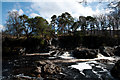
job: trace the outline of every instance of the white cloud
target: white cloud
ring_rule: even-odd
[[[15,9],[12,10],[13,12],[18,10]]]
[[[6,28],[4,26],[0,24],[0,32]]]
[[[25,12],[21,9],[18,10],[14,9],[11,11],[15,12],[13,11],[17,11],[19,15],[21,15]]]
[[[95,14],[100,12],[100,11],[96,9],[97,10],[93,10],[91,6],[84,6],[81,4],[77,2],[79,1],[71,0],[68,1],[66,0],[67,1],[61,0],[61,2],[53,0],[53,2],[48,2],[50,1],[47,2],[46,0],[44,1],[36,2],[32,2],[31,8],[39,13],[42,17],[47,18],[51,18],[51,16],[55,14],[56,15],[58,16],[59,15],[63,13],[64,12],[68,12],[74,17],[78,18],[80,16],[90,16],[95,15]],[[36,0],[32,0],[34,1]]]
[[[34,17],[33,18],[37,16],[41,16],[40,15],[35,13],[32,13],[31,12],[30,17]]]
[[[20,8],[18,12],[19,14],[20,15],[21,15],[25,12],[21,9]]]
[[[26,13],[31,13],[33,11],[30,7],[26,7]]]

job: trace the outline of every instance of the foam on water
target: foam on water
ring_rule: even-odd
[[[88,64],[85,62],[81,63],[77,63],[79,64],[68,66],[79,70],[81,74],[85,75],[83,72],[84,69],[92,69],[92,67]]]
[[[68,53],[70,52],[66,52],[62,55],[58,57],[60,57],[66,59],[73,59],[75,57],[73,57]]]
[[[110,78],[110,79],[115,79],[111,75],[110,72],[106,69],[106,67],[105,67],[106,65],[105,64],[99,63],[97,61],[87,61],[87,62],[82,62],[75,65],[72,65],[68,67],[75,68],[75,69],[78,69],[80,71],[80,73],[86,76],[85,73],[82,71],[86,69],[91,69],[93,73],[95,73],[98,76],[98,78],[101,78],[102,76],[104,76],[104,78]],[[110,60],[113,60],[113,58],[110,57],[102,57],[102,58],[97,58],[97,59],[110,59]],[[94,67],[96,67],[96,68],[100,68],[100,70],[94,70],[95,68]],[[95,66],[93,67],[93,66]],[[101,72],[101,73],[100,73]]]
[[[17,74],[19,75],[15,75],[15,77],[24,77],[30,79],[34,79],[35,77],[26,76],[23,74]]]
[[[76,65],[71,65],[72,68],[75,68],[81,71],[83,71],[85,69],[92,69],[92,68],[89,64],[85,63],[79,63]]]

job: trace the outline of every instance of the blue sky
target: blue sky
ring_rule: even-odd
[[[1,6],[2,12],[1,10],[2,16],[1,14],[0,19],[2,19],[2,21],[0,21],[0,28],[4,26],[5,24],[5,22],[7,18],[8,11],[18,11],[20,15],[25,14],[30,17],[40,16],[48,20],[49,23],[51,19],[50,19],[53,14],[54,16],[54,14],[58,16],[59,15],[64,12],[69,12],[73,17],[77,19],[80,16],[90,16],[97,15],[102,13],[106,13],[106,11],[104,9],[108,3],[109,2],[104,2],[100,3],[96,0],[94,0],[90,2],[89,1],[91,0],[89,0],[87,5],[86,5],[83,3],[77,3],[81,1],[82,0],[51,0],[53,1],[49,0],[28,0],[30,1],[26,0],[20,0],[22,1],[18,0],[16,1],[14,0],[5,0],[1,2],[0,3],[0,7],[2,2],[2,8]]]

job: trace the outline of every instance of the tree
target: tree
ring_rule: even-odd
[[[32,29],[30,29],[32,35],[33,34],[34,36],[38,36],[44,38],[50,35],[51,30],[51,26],[48,24],[47,20],[41,17],[38,17],[38,16],[34,18],[30,18],[26,21],[28,22],[28,26]]]
[[[71,28],[73,33],[74,32],[79,28],[79,22],[77,21],[75,22],[74,22]]]
[[[29,27],[27,22],[28,18],[28,15],[27,17],[24,13],[24,15],[19,16],[20,20],[21,27],[22,27],[25,34],[28,39],[30,32],[29,30],[31,28]]]
[[[65,12],[65,21],[67,29],[67,32],[69,32],[71,28],[71,26],[72,26],[74,22],[74,18],[67,12]]]
[[[107,29],[108,28],[107,23],[107,19],[106,15],[102,14],[100,15],[99,15],[98,19],[100,27],[102,31],[102,34],[104,34],[104,33]]]
[[[94,32],[95,34],[95,29],[96,31],[95,26],[99,26],[98,25],[96,18],[91,16],[87,16],[86,18],[87,26],[89,26],[91,31],[91,35],[93,30]],[[88,29],[89,29],[89,28],[88,27]]]
[[[8,13],[8,17],[6,23],[6,29],[8,33],[9,34],[17,36],[18,39],[22,33],[23,29],[21,26],[20,21],[19,15],[17,11],[9,11]]]
[[[50,18],[53,19],[51,21],[52,29],[55,30],[55,27],[57,23],[57,17],[58,16],[54,15]]]
[[[78,22],[82,32],[83,32],[84,35],[87,28],[86,19],[87,18],[83,16],[79,16],[79,21]]]
[[[112,13],[109,15],[113,17],[114,25],[115,23],[114,27],[116,31],[117,30],[120,28],[119,24],[120,26],[120,1],[114,1],[116,2],[112,2],[108,4],[108,8],[114,10],[110,12]]]
[[[56,25],[58,34],[63,34],[64,32],[64,34],[69,32],[74,22],[74,18],[67,12],[66,12],[64,13],[63,13],[59,16],[58,17],[55,15],[54,15],[50,18],[52,19],[51,23],[54,28]],[[55,27],[54,29],[56,30]]]

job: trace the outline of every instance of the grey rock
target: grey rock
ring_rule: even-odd
[[[49,61],[37,61],[35,62],[37,67],[36,71],[41,73],[54,74],[60,73],[61,72],[61,68],[58,66]],[[41,72],[40,71],[41,68]]]
[[[119,62],[118,60],[116,64],[115,62],[115,66],[112,68],[111,72],[112,76],[114,76],[116,78],[120,79],[120,59]]]
[[[75,49],[72,53],[73,56],[80,59],[89,59],[96,58],[98,53],[97,52],[96,50],[86,49],[88,48],[85,48],[81,49]]]
[[[120,56],[120,45],[118,46],[116,46],[114,50],[114,54],[117,56]]]
[[[107,47],[103,46],[99,48],[101,54],[108,57],[113,56],[114,56],[114,52],[113,54],[114,50],[115,49],[111,47]]]

